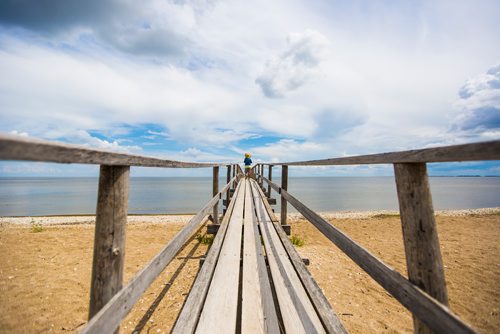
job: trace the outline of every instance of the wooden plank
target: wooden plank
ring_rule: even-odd
[[[253,192],[250,190],[251,204],[252,208],[251,212],[253,217],[253,223],[254,233],[256,237],[254,245],[256,250],[257,256],[258,272],[261,291],[261,296],[265,325],[265,329],[266,333],[280,333],[280,328],[277,311],[278,308],[274,301],[273,294],[264,255],[264,251],[258,228],[258,221],[255,210],[255,204],[253,198]]]
[[[210,248],[203,265],[198,274],[179,316],[172,331],[173,334],[194,333],[200,316],[213,275],[227,230],[230,217],[233,211],[236,200],[230,202],[227,212],[222,221],[218,232]],[[239,183],[236,188],[234,198],[238,197],[238,193],[241,191],[243,183]]]
[[[89,312],[89,320],[122,288],[125,251],[125,233],[128,209],[129,176],[130,168],[121,166],[101,166],[99,180],[96,217],[91,286]]]
[[[227,190],[229,183],[221,191],[217,196],[213,197],[165,247],[122,289],[112,297],[106,305],[96,314],[90,320],[80,333],[111,333],[119,325],[121,320],[126,316],[142,294],[172,260],[197,227],[212,210],[214,205],[219,199],[220,194]]]
[[[392,268],[388,266],[365,249],[359,245],[342,232],[322,218],[294,197],[282,189],[281,192],[296,209],[322,233],[348,256],[403,305],[408,309],[419,319],[435,332],[450,333],[475,333],[474,330],[455,315],[445,306],[431,297]],[[281,188],[277,185],[271,182],[271,186],[277,191]]]
[[[302,161],[275,163],[272,165],[307,166],[332,165],[350,165],[373,164],[413,163],[447,162],[500,160],[500,140],[440,147],[432,148],[375,154],[338,158],[333,158],[317,160]]]
[[[55,142],[4,134],[0,134],[0,160],[13,160],[36,161],[63,163],[97,164],[102,165],[129,166],[158,167],[181,168],[194,168],[220,166],[225,164],[205,163],[197,163],[185,162],[141,156],[95,149],[90,149],[86,147]]]
[[[242,301],[241,312],[242,316],[241,325],[241,333],[267,333],[265,321],[262,293],[271,293],[271,290],[267,291],[262,291],[259,277],[258,256],[262,256],[261,249],[257,248],[256,244],[258,237],[257,225],[251,193],[251,188],[247,179],[245,182],[244,226],[243,249],[242,294]]]
[[[425,162],[417,164],[395,164],[394,169],[397,188],[405,249],[407,267],[409,280],[414,284],[444,305],[448,306],[448,299],[443,264],[439,244],[427,171]],[[431,333],[430,329],[414,317],[414,327],[415,333]]]
[[[214,196],[219,193],[219,168],[220,167],[217,166],[213,167],[213,196]],[[219,215],[218,211],[219,205],[219,201],[217,201],[213,208],[213,212],[212,216],[214,225],[219,223]]]
[[[287,203],[286,199],[282,194],[281,197],[281,209],[280,216],[281,214],[281,219],[280,221],[282,225],[287,225]],[[286,190],[287,190],[288,186],[288,166],[283,164],[282,169],[282,174],[281,178],[282,184],[281,189]]]
[[[322,290],[318,285],[306,267],[303,260],[294,247],[288,238],[285,232],[280,225],[273,221],[274,227],[296,271],[324,326],[328,333],[347,333],[347,332],[334,310],[326,298]],[[270,208],[264,207],[269,216]],[[264,193],[260,191],[260,195],[263,199]]]
[[[270,219],[267,215],[262,199],[259,194],[257,183],[252,182],[256,211],[269,264],[273,280],[286,333],[321,333],[325,332],[322,324],[301,282],[296,273],[280,240],[273,227]]]
[[[243,189],[238,195],[235,200],[235,205],[230,218],[225,240],[222,246],[217,264],[195,333],[235,333],[236,329],[238,302],[242,234],[243,215],[245,194],[245,184],[243,181],[242,185]]]

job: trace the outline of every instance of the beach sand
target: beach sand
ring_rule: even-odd
[[[71,332],[85,324],[87,318],[94,229],[92,216],[70,217],[0,218],[0,333]],[[496,333],[500,324],[500,209],[469,210],[437,212],[437,223],[446,276],[451,310],[482,333]],[[296,214],[290,214],[292,233],[305,240],[305,245],[298,248],[300,254],[312,261],[308,267],[348,330],[353,333],[412,333],[412,315],[311,225]],[[193,238],[144,294],[121,325],[121,332],[165,333],[170,331],[199,268],[199,260],[208,248]],[[405,261],[399,217],[393,212],[342,212],[323,215],[333,224],[406,277]],[[191,216],[166,216],[130,216],[127,228],[124,282],[130,280],[185,224]],[[41,224],[41,232],[36,232],[31,223]]]

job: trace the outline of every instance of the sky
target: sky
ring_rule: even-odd
[[[250,152],[254,161],[275,162],[317,159],[404,150],[500,139],[500,0],[362,1],[311,0],[307,1],[129,0],[1,0],[0,5],[0,132],[111,150],[184,161],[242,162],[244,152]],[[97,176],[98,167],[25,162],[0,162],[0,177],[19,176]],[[393,174],[391,165],[291,168],[291,175],[371,176]],[[500,162],[472,162],[429,165],[430,175],[500,175]],[[134,167],[132,176],[211,176],[211,170],[164,170]]]

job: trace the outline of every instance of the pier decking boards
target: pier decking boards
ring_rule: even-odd
[[[241,180],[233,196],[230,207],[213,244],[205,262],[174,328],[173,333],[239,333],[324,333],[335,327],[335,332],[346,332],[329,305],[329,314],[322,319],[310,298],[311,292],[307,291],[297,272],[296,266],[304,266],[302,262],[291,260],[299,257],[289,257],[290,247],[285,247],[283,243],[289,242],[284,233],[280,234],[276,231],[280,228],[265,202],[265,198],[256,181],[248,178]],[[213,272],[211,279],[206,279]],[[200,291],[207,292],[204,296]],[[303,273],[305,268],[299,268]]]

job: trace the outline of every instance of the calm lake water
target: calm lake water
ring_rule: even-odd
[[[95,214],[98,179],[94,178],[0,178],[0,216]],[[289,192],[313,209],[320,212],[344,210],[398,210],[394,177],[310,177],[310,178],[289,178]],[[190,178],[170,177],[146,178],[137,177],[130,180],[129,214],[196,213],[211,197],[211,178]],[[430,182],[435,209],[457,209],[491,207],[500,206],[500,177],[431,177]],[[280,183],[279,177],[273,182]],[[289,206],[289,211],[294,212],[293,208]],[[279,202],[275,211],[279,211]],[[273,198],[277,196],[273,190]]]

